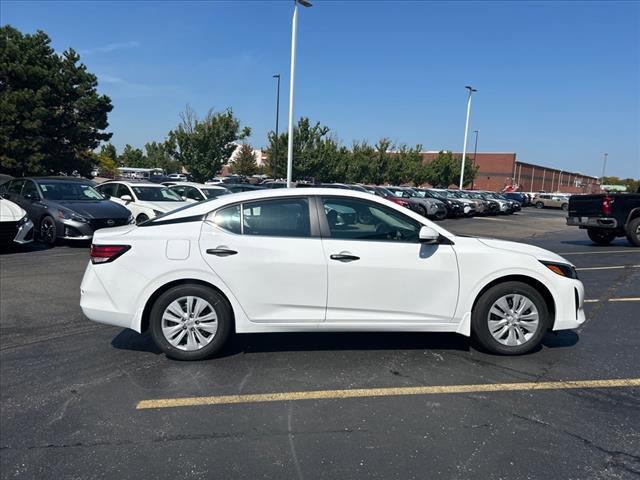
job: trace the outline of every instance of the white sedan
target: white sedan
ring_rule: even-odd
[[[355,191],[313,188],[264,190],[227,195],[158,217],[142,225],[118,227],[96,231],[81,289],[81,309],[90,320],[143,332],[149,330],[156,345],[173,359],[198,360],[218,352],[232,333],[277,332],[355,331],[454,332],[473,337],[487,350],[501,354],[521,354],[536,348],[547,330],[575,329],[586,320],[583,309],[584,289],[571,263],[550,251],[520,243],[454,235],[421,216],[384,199]]]
[[[157,216],[191,204],[193,202],[188,202],[167,187],[163,185],[147,182],[108,181],[97,186],[97,190],[111,200],[124,206],[129,210],[138,224],[142,223]]]

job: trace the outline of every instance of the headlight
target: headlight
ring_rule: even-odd
[[[453,202],[450,200],[446,200],[447,204],[449,205],[453,205]]]
[[[24,215],[18,222],[18,227],[20,227],[27,223],[29,220],[29,219],[28,215]]]
[[[89,219],[86,218],[73,212],[68,212],[61,209],[59,209],[58,212],[58,217],[62,219],[68,219],[76,221],[83,223],[88,223]]]
[[[568,264],[556,263],[553,262],[539,261],[544,265],[550,270],[559,275],[562,276],[573,279],[578,279],[576,268]]]
[[[154,209],[153,211],[156,216],[162,215],[164,212],[165,214],[165,212],[157,210]]]
[[[130,214],[127,220],[127,223],[130,224],[134,224],[135,222],[135,220],[132,214]]]

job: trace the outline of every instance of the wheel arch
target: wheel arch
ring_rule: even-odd
[[[494,279],[485,285],[477,294],[474,299],[471,311],[473,312],[478,301],[486,291],[495,286],[502,283],[514,281],[525,283],[538,291],[545,301],[549,313],[550,323],[548,329],[553,329],[555,323],[556,313],[556,307],[554,298],[549,289],[540,281],[532,277],[525,275],[511,274]]]
[[[637,208],[632,209],[627,217],[624,227],[626,228],[626,226],[628,223],[636,218],[640,217],[640,207],[635,207]]]
[[[211,283],[195,278],[185,278],[171,281],[157,288],[148,298],[143,308],[140,323],[140,333],[144,333],[149,328],[150,314],[154,303],[160,295],[172,288],[181,285],[200,285],[214,290],[224,298],[228,305],[232,315],[232,333],[235,333],[236,320],[236,316],[233,304],[228,297],[222,290]]]

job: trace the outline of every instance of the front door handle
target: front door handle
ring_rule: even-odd
[[[360,259],[360,257],[351,254],[341,253],[339,254],[334,254],[330,255],[330,259],[339,261],[344,262],[348,262],[355,261]]]
[[[220,247],[219,248],[207,249],[206,252],[208,254],[224,257],[234,255],[238,253],[237,251],[226,248]]]

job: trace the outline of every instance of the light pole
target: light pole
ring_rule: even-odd
[[[275,180],[276,170],[279,139],[279,108],[280,86],[280,73],[272,76],[277,79],[277,88],[276,111],[275,134],[275,139],[273,157],[271,164],[272,170],[272,178],[274,178]]]
[[[289,123],[288,128],[288,142],[287,165],[287,187],[290,188],[292,179],[293,153],[293,126],[294,104],[294,82],[295,72],[296,50],[297,23],[298,9],[298,4],[299,4],[305,7],[310,7],[313,5],[306,0],[294,0],[294,8],[292,22],[291,58],[290,71],[289,113],[288,119]]]
[[[464,172],[466,152],[468,132],[469,120],[470,118],[471,100],[473,93],[477,91],[476,89],[471,86],[464,86],[468,91],[468,98],[466,118],[463,149],[461,168],[459,187],[460,191],[463,189],[464,179]]]
[[[474,131],[475,135],[475,144],[474,149],[473,164],[474,170],[476,166],[477,147],[478,143],[478,136],[479,132],[480,131],[476,130]],[[474,188],[475,173],[474,171],[474,176],[472,179],[471,189],[473,190]]]
[[[601,180],[600,184],[602,185],[604,182],[605,172],[608,154],[609,153],[604,153],[603,160],[603,164]]]

